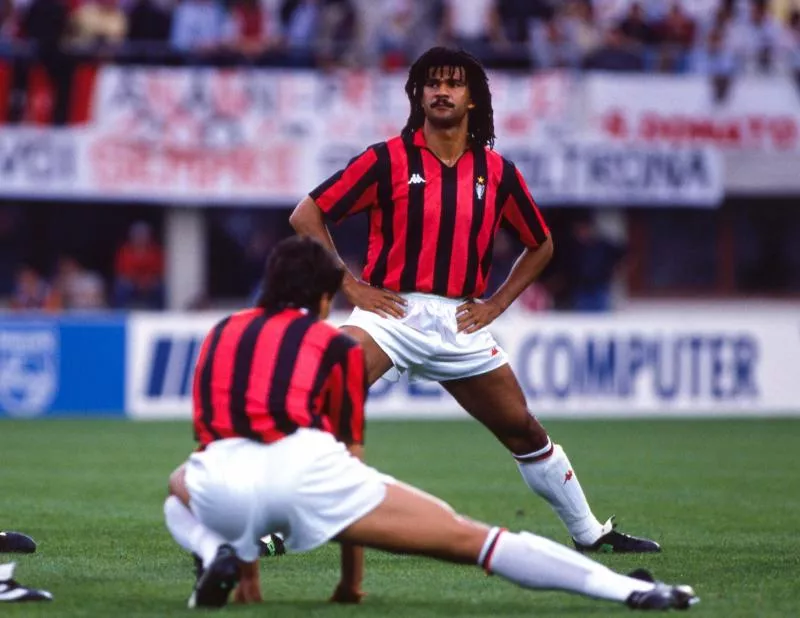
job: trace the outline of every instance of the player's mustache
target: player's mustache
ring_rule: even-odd
[[[442,106],[450,108],[454,108],[455,107],[453,103],[446,99],[435,99],[431,106],[434,107],[438,107]]]

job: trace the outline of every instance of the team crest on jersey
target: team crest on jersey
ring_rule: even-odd
[[[483,176],[479,176],[475,185],[475,192],[478,200],[482,200],[484,196],[486,188],[485,183],[485,179]]]

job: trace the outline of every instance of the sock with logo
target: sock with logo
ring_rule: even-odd
[[[175,496],[169,496],[164,503],[164,510],[166,525],[174,540],[186,550],[200,556],[206,568],[214,558],[219,547],[226,542],[223,538],[200,522],[191,511]]]
[[[514,455],[523,478],[530,489],[546,500],[550,504],[576,541],[585,545],[593,544],[607,531],[592,513],[576,475],[567,456],[560,445],[554,445],[548,439],[548,444],[536,452],[525,455]]]
[[[632,592],[652,590],[654,584],[619,574],[573,550],[550,540],[527,532],[513,533],[494,527],[486,538],[478,563],[489,573],[497,574],[525,588],[565,590],[596,598],[624,602]]]

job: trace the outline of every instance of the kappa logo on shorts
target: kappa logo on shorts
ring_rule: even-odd
[[[499,352],[498,348],[495,345],[491,350],[490,354],[493,357],[500,353]]]
[[[408,182],[409,185],[414,184],[421,184],[426,183],[426,180],[418,173],[414,173],[411,177]]]

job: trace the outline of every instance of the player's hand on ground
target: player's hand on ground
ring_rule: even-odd
[[[258,565],[258,561],[248,563],[240,562],[240,581],[234,592],[234,602],[239,604],[258,603],[262,601]]]
[[[402,318],[405,314],[406,301],[402,296],[390,291],[374,287],[360,281],[356,281],[347,284],[343,287],[343,291],[350,302],[360,309],[373,312],[383,317],[391,317]]]
[[[366,594],[358,588],[354,588],[351,586],[339,583],[330,600],[330,602],[344,604],[359,604]]]
[[[473,333],[490,324],[502,313],[502,309],[490,300],[486,300],[475,299],[466,302],[458,306],[456,312],[458,332]]]
[[[240,583],[234,591],[234,602],[238,604],[244,604],[259,603],[263,601],[261,594],[260,589],[255,589],[251,586],[243,583]]]

